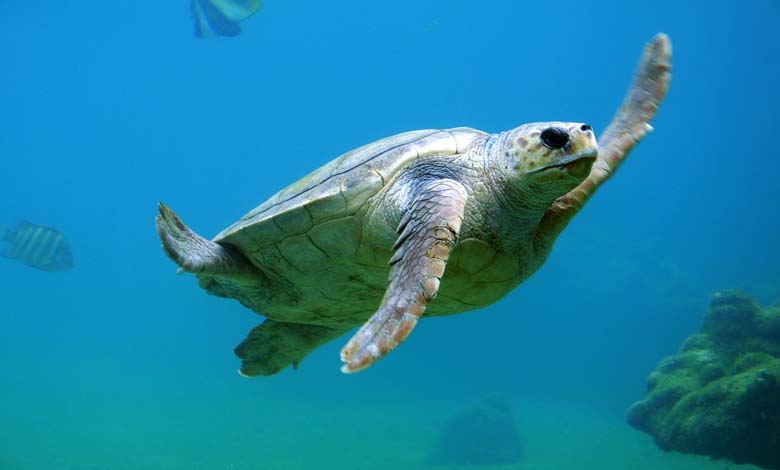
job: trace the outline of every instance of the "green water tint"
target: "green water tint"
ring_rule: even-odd
[[[223,402],[198,399],[162,401],[154,403],[133,403],[119,397],[96,404],[94,399],[74,397],[69,404],[52,404],[34,411],[23,409],[23,397],[15,397],[13,411],[5,407],[0,418],[6,425],[0,435],[1,448],[0,459],[4,469],[168,469],[282,470],[337,469],[490,470],[573,469],[626,470],[723,469],[725,465],[705,458],[658,452],[649,437],[628,428],[622,416],[599,413],[593,410],[549,403],[516,401],[512,403],[516,423],[523,440],[523,461],[517,464],[489,466],[428,466],[424,461],[441,426],[451,414],[470,403],[423,402],[412,406],[401,402],[383,403],[381,408],[369,403],[347,404],[283,401],[263,402],[262,397]],[[732,465],[732,470],[755,467]]]

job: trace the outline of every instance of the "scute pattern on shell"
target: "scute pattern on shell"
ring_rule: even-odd
[[[286,253],[286,245],[294,245],[298,255],[302,257],[299,269],[304,270],[318,263],[318,258],[334,249],[334,243],[316,243],[317,233],[308,234],[312,229],[330,221],[341,219],[349,223],[352,216],[405,166],[414,159],[434,155],[451,155],[461,152],[479,138],[486,136],[484,132],[468,128],[457,128],[445,130],[422,130],[403,133],[374,142],[344,154],[279,192],[216,236],[213,241],[227,243],[239,248],[251,257],[263,258],[261,263],[267,263],[269,245],[276,244],[279,249]],[[360,239],[359,228],[350,226],[342,230],[349,240]],[[351,247],[342,247],[348,252]]]

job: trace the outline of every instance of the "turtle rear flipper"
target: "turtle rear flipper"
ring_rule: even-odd
[[[329,341],[338,337],[348,331],[350,327],[331,327],[281,322],[266,319],[262,324],[252,329],[244,341],[235,348],[235,354],[243,361],[239,373],[247,377],[272,375],[291,365],[296,369],[301,360],[313,350]]]
[[[188,272],[199,274],[209,274],[229,277],[234,276],[241,277],[250,274],[256,274],[257,269],[242,255],[232,248],[205,239],[187,227],[175,213],[163,203],[159,203],[159,213],[156,219],[157,232],[165,252],[180,268],[179,273]]]

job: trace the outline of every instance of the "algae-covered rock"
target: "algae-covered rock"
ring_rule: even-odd
[[[653,436],[657,445],[662,449],[709,456],[716,459],[726,459],[739,463],[749,463],[769,469],[780,469],[780,307],[774,306],[763,310],[749,295],[729,289],[714,296],[699,333],[688,338],[677,355],[663,359],[649,377],[647,396],[629,409],[628,420],[632,426]]]
[[[522,447],[509,402],[500,396],[491,396],[485,398],[478,404],[455,413],[444,423],[428,456],[427,463],[431,465],[466,466],[474,466],[481,469],[487,466],[513,464],[521,461]]]

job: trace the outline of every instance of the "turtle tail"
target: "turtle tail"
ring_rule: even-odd
[[[202,237],[187,227],[179,217],[169,208],[160,201],[159,206],[159,213],[156,218],[156,228],[164,251],[179,267],[178,273],[190,272],[200,274],[227,276],[243,276],[255,274],[257,270],[246,257],[233,248],[210,241]]]

